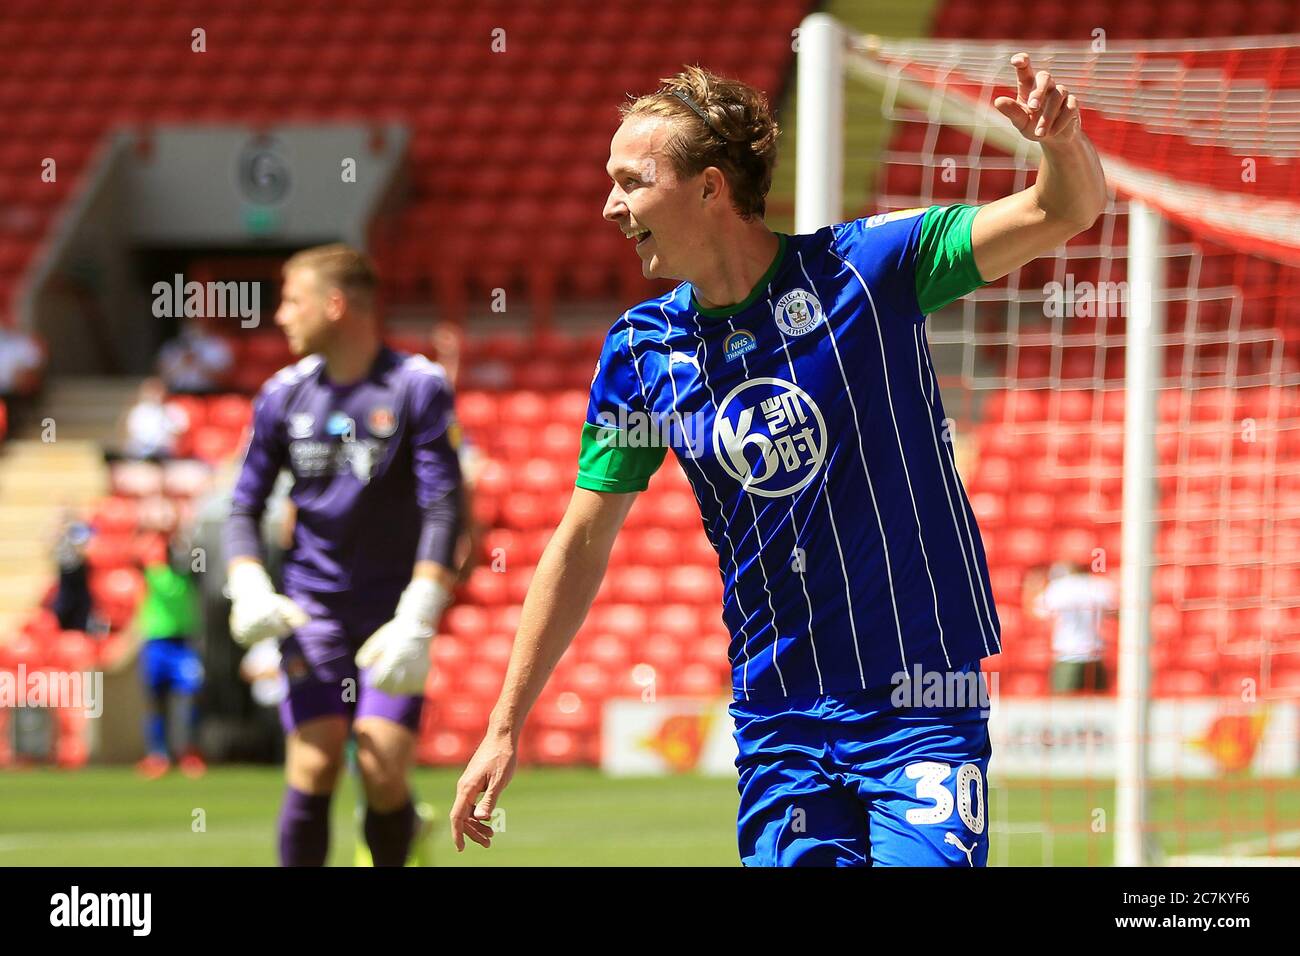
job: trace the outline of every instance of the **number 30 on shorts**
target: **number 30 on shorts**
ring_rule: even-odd
[[[933,806],[906,810],[906,818],[909,823],[921,825],[942,823],[950,818],[954,807],[954,796],[944,785],[951,775],[951,765],[942,762],[923,761],[907,765],[905,771],[908,777],[917,781],[916,792],[918,798],[935,801]],[[974,764],[966,763],[958,767],[956,781],[956,809],[962,821],[971,832],[977,835],[982,834],[985,824],[984,785],[980,768]]]

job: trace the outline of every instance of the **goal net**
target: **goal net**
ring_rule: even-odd
[[[895,41],[853,34],[824,14],[807,18],[799,32],[796,229],[803,233],[846,218],[934,204],[987,202],[1032,185],[1041,155],[991,105],[1015,86],[1010,55],[1022,50],[1080,98],[1085,130],[1101,154],[1113,198],[1097,224],[1061,248],[929,317],[927,329],[968,491],[981,522],[1003,633],[1004,654],[984,661],[994,696],[990,808],[991,864],[1300,863],[1300,123],[1300,35],[1130,43]],[[1067,690],[1072,673],[1052,644],[1062,617],[1035,597],[1063,561],[1115,591],[1116,617],[1095,609],[1103,644],[1101,666],[1086,668],[1083,691]],[[885,151],[870,165],[867,208],[845,208],[845,132],[854,122],[888,122]],[[845,83],[865,83],[879,95],[880,116],[845,115]]]

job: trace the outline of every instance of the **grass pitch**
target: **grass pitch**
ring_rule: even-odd
[[[42,768],[0,773],[0,866],[262,866],[275,864],[276,820],[283,785],[279,767],[216,767],[197,782],[173,773],[158,781],[142,781],[128,768],[110,767],[68,772]],[[462,855],[452,848],[445,819],[459,770],[420,768],[415,775],[416,794],[436,807],[435,864],[441,866],[547,865],[738,866],[735,838],[736,787],[732,779],[696,777],[613,779],[591,769],[524,768],[519,772],[502,799],[503,827],[490,851],[470,843]],[[1251,859],[1266,855],[1300,860],[1300,780],[1167,781],[1152,786],[1151,801],[1154,835],[1167,857],[1239,855]],[[1113,787],[1109,781],[1015,780],[993,785],[988,806],[990,865],[1110,865],[1112,856]],[[353,782],[346,780],[334,801],[330,865],[352,865],[355,838]]]

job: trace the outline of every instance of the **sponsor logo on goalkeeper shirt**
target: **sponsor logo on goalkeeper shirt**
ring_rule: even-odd
[[[778,378],[760,377],[741,383],[728,394],[719,405],[714,424],[713,441],[714,451],[724,469],[750,493],[765,497],[781,497],[795,493],[811,482],[824,465],[827,446],[827,428],[820,409],[808,394],[796,385]]]
[[[307,439],[312,437],[315,423],[314,418],[310,413],[293,413],[289,419],[289,434],[292,439]]]

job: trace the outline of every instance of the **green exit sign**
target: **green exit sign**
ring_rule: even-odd
[[[280,217],[278,211],[272,208],[263,206],[251,206],[245,208],[243,217],[246,231],[253,235],[265,235],[277,231],[280,226]]]

